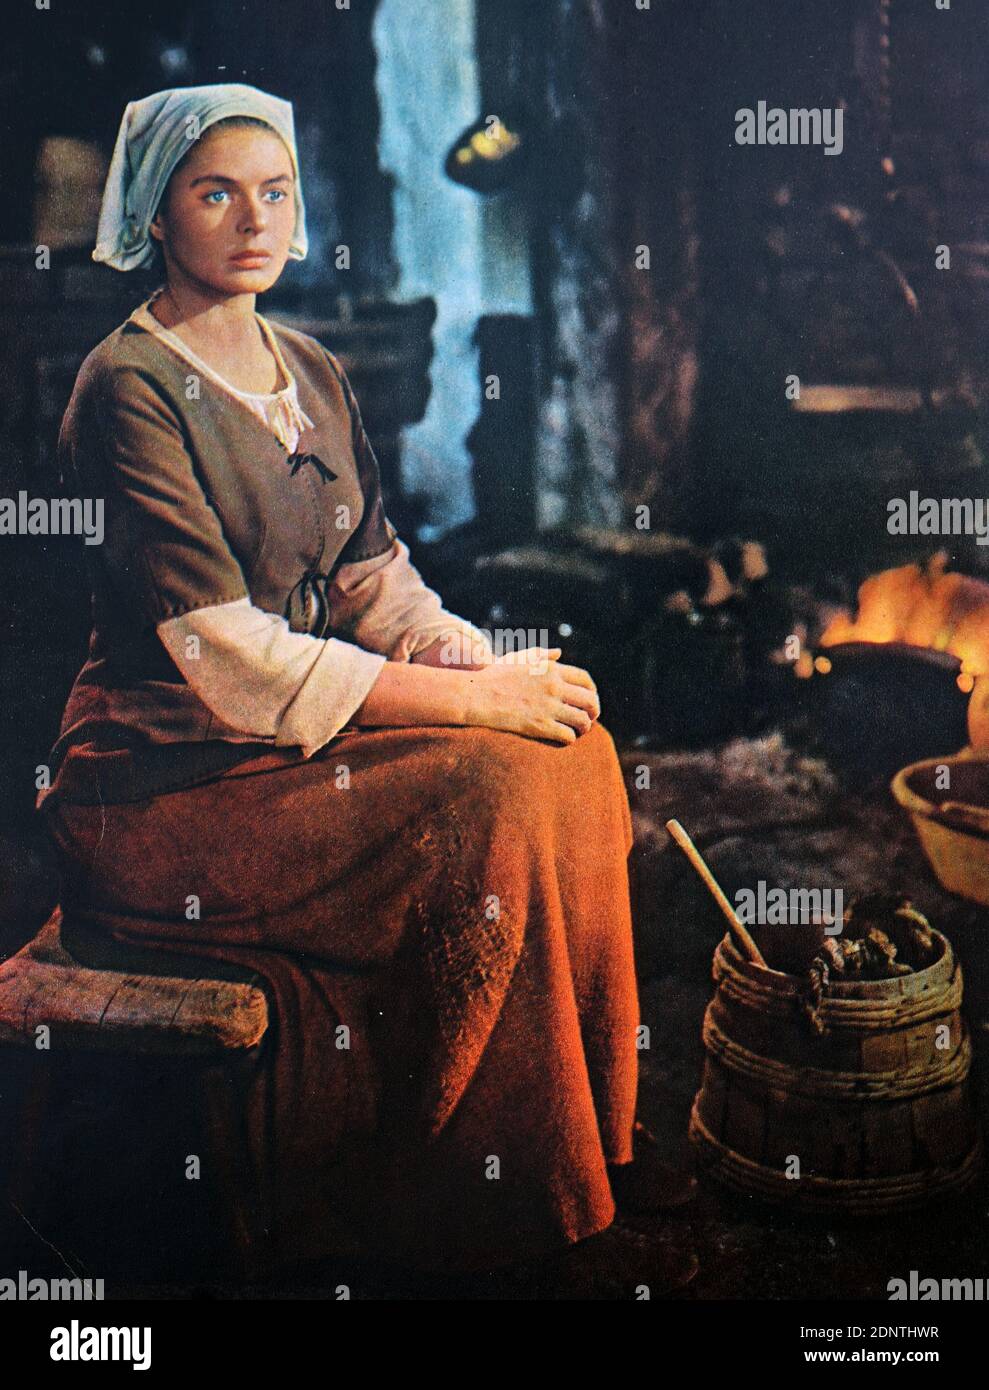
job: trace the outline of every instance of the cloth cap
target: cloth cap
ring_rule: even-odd
[[[198,136],[211,125],[229,116],[253,116],[266,122],[277,132],[290,152],[295,178],[295,225],[288,255],[297,260],[305,259],[308,248],[292,104],[246,84],[226,83],[164,90],[126,104],[104,188],[93,260],[127,271],[152,262],[154,249],[148,229],[172,172]]]

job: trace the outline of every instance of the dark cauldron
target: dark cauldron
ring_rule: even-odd
[[[966,719],[969,696],[958,687],[961,662],[949,653],[898,643],[856,643],[841,644],[820,650],[831,663],[830,673],[814,675],[809,688],[810,703],[822,748],[830,763],[849,777],[888,777],[907,764],[956,752],[969,742]]]

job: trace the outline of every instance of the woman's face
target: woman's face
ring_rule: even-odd
[[[193,280],[221,294],[263,293],[277,281],[286,262],[295,223],[294,178],[290,154],[277,133],[256,127],[233,127],[212,131],[208,128],[173,173],[150,231],[162,243],[170,277],[174,267]]]

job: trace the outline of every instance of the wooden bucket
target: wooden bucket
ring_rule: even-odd
[[[982,1145],[969,1084],[971,1041],[961,1012],[962,974],[948,940],[935,931],[940,957],[923,971],[890,980],[831,984],[819,1009],[825,1032],[816,1034],[800,1004],[801,977],[758,968],[738,953],[727,934],[714,955],[713,974],[717,989],[704,1017],[705,1067],[690,1119],[690,1136],[704,1168],[732,1188],[799,1209],[864,1214],[909,1208],[965,1189],[981,1171]]]

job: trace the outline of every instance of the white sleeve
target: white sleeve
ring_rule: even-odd
[[[439,595],[428,587],[412,563],[407,545],[396,535],[389,550],[373,558],[341,565],[326,591],[332,629],[344,632],[365,649],[386,655],[392,661],[406,661],[440,637],[457,634],[465,640],[462,649],[465,658],[482,650],[493,656],[492,644],[484,631],[445,609]]]
[[[292,632],[285,618],[257,608],[246,596],[231,602],[203,607],[157,624],[159,638],[193,690],[214,713],[230,727],[278,746],[300,745],[307,759],[343,728],[371,690],[387,658],[346,641]]]

